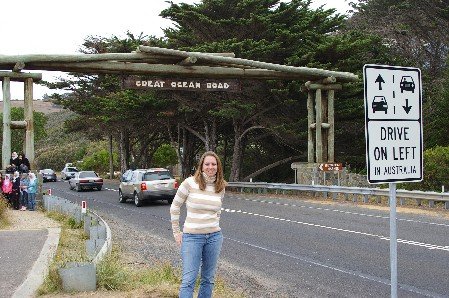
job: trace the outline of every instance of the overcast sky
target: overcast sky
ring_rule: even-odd
[[[138,36],[142,31],[145,35],[162,36],[162,28],[170,27],[170,22],[158,16],[161,11],[170,5],[164,0],[128,0],[124,1],[112,0],[106,1],[84,0],[71,1],[45,0],[26,0],[22,1],[2,1],[0,6],[2,13],[0,20],[0,55],[49,54],[76,54],[84,39],[89,35],[107,37],[114,35],[122,37],[127,30]],[[313,0],[312,7],[317,7],[323,5],[327,8],[336,8],[339,13],[345,13],[349,9],[348,0],[335,0],[331,1],[319,0]],[[11,99],[23,99],[23,83],[11,82]],[[50,94],[54,92],[38,85],[34,85],[34,99],[40,99],[46,93]],[[56,72],[42,72],[44,80],[52,81],[63,74]],[[186,0],[182,1],[171,0],[175,3],[194,3],[200,1],[194,0]],[[3,99],[3,95],[0,91],[0,98]]]

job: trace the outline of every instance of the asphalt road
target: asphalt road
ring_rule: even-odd
[[[222,254],[222,258],[231,263],[250,270],[278,287],[280,297],[390,297],[389,212],[369,209],[349,203],[325,204],[319,202],[313,203],[295,199],[284,199],[234,194],[226,194],[220,223],[225,239]],[[441,217],[398,213],[398,297],[449,297],[449,220]],[[44,188],[51,188],[54,195],[76,201],[87,200],[89,207],[126,221],[142,230],[160,235],[172,241],[169,219],[169,206],[166,202],[151,204],[138,208],[131,203],[122,204],[118,202],[118,185],[105,185],[103,191],[86,191],[78,193],[68,189],[68,184],[61,182],[44,184]]]

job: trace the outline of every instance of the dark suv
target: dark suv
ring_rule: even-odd
[[[124,204],[128,198],[134,199],[134,203],[138,207],[142,206],[144,201],[167,200],[169,204],[171,204],[178,188],[178,183],[168,170],[164,168],[152,168],[148,169],[127,170],[122,176],[119,188],[119,201]]]

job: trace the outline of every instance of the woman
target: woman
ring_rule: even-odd
[[[10,201],[12,205],[12,206],[15,210],[19,210],[20,206],[20,200],[19,202],[20,196],[20,181],[19,172],[17,171],[15,171],[13,175],[13,177],[11,181],[12,183],[12,190],[10,194]]]
[[[20,197],[21,211],[26,211],[28,206],[28,188],[29,182],[28,175],[25,173],[23,173],[20,180]]]
[[[172,203],[170,210],[173,233],[176,243],[181,246],[182,267],[182,281],[179,293],[179,298],[192,297],[196,278],[201,266],[201,279],[198,297],[204,298],[212,296],[216,267],[221,249],[223,238],[219,224],[223,196],[224,196],[226,183],[223,177],[223,169],[219,157],[212,151],[203,153],[194,176],[188,178],[180,185]],[[186,201],[187,213],[182,232],[179,225],[180,207]]]
[[[24,153],[20,153],[18,157],[19,162],[19,166],[18,168],[20,173],[28,173],[30,169],[30,163],[28,159],[26,158]]]
[[[28,192],[28,210],[33,211],[35,210],[35,206],[36,202],[35,201],[37,189],[37,180],[34,173],[30,173],[29,176],[29,183],[27,188]]]

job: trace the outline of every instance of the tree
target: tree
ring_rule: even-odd
[[[284,64],[300,63],[301,58],[315,48],[330,32],[334,32],[341,24],[344,18],[330,10],[309,10],[310,1],[300,1],[296,0],[289,2],[256,0],[244,1],[228,1],[208,0],[198,4],[173,4],[167,9],[161,12],[162,16],[175,22],[175,27],[164,30],[169,47],[193,51],[210,52],[233,52],[239,57]],[[238,95],[226,95],[221,97],[222,101],[210,112],[201,114],[207,117],[207,122],[211,124],[216,116],[224,119],[233,126],[233,152],[229,180],[234,181],[240,180],[243,156],[252,131],[260,130],[267,136],[278,127],[283,127],[283,121],[292,122],[292,118],[284,117],[289,113],[279,113],[276,118],[269,112],[290,109],[297,104],[289,98],[300,100],[302,96],[270,92],[274,88],[284,90],[289,87],[285,84],[248,81],[243,84],[248,91]]]
[[[447,110],[444,87],[447,82],[447,61],[449,50],[449,8],[447,1],[435,0],[426,1],[412,0],[362,0],[354,4],[354,13],[348,22],[348,28],[352,30],[363,30],[379,36],[395,57],[401,57],[400,65],[420,68],[422,72],[423,84],[423,117],[428,120],[424,122],[425,147],[429,148],[433,146],[447,144],[447,136],[443,132],[446,125],[447,114],[442,110]]]
[[[78,114],[76,118],[66,122],[67,131],[88,131],[88,135],[93,139],[103,138],[110,135],[114,136],[119,143],[122,170],[130,167],[130,163],[140,167],[146,167],[150,165],[152,155],[159,145],[168,140],[160,130],[161,123],[157,113],[164,111],[167,101],[157,99],[153,92],[140,92],[121,89],[121,83],[124,77],[119,75],[105,74],[92,75],[72,74],[72,78],[62,80],[54,84],[48,83],[50,87],[64,89],[72,92],[63,96],[54,95],[56,102]],[[127,31],[126,38],[122,39],[115,36],[108,38],[90,36],[86,38],[80,51],[86,54],[115,52],[130,52],[134,50],[140,45],[159,45],[160,39],[143,35],[135,36]]]

